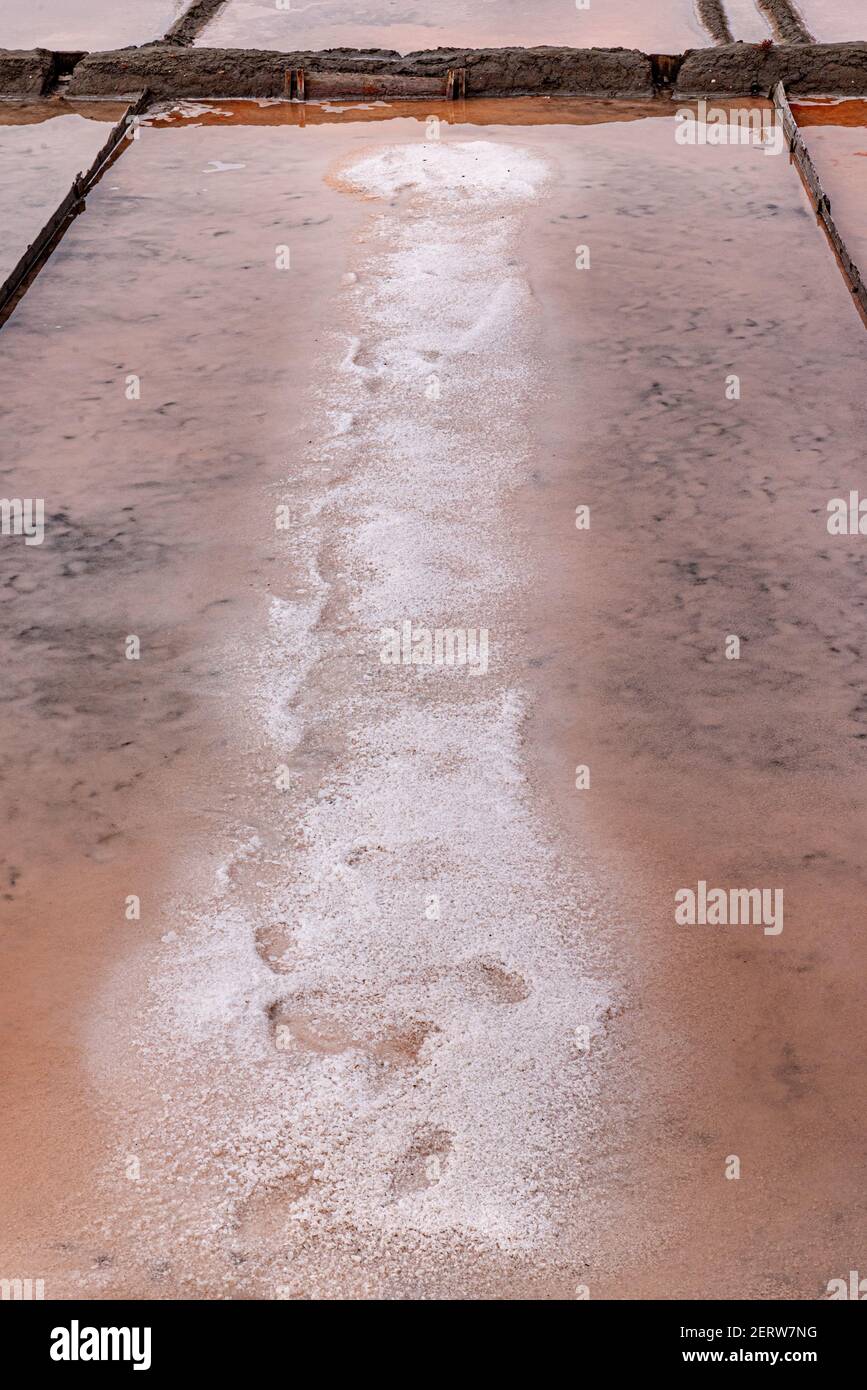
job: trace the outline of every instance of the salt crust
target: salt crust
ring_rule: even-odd
[[[444,1239],[499,1250],[540,1250],[551,1238],[558,1155],[576,1149],[597,1104],[591,1063],[575,1042],[577,1028],[598,1032],[609,992],[581,969],[582,941],[592,919],[593,886],[566,874],[528,793],[522,745],[527,700],[509,604],[533,573],[506,522],[505,503],[528,469],[527,415],[540,398],[542,381],[532,300],[520,259],[522,212],[543,193],[551,173],[542,159],[505,142],[445,140],[366,152],[338,174],[344,189],[375,200],[354,274],[337,291],[340,318],[323,361],[310,470],[334,469],[333,487],[309,489],[306,511],[286,541],[305,595],[271,600],[247,711],[251,745],[265,741],[273,763],[291,764],[309,718],[344,750],[312,797],[285,796],[273,825],[271,787],[260,795],[269,829],[245,830],[217,877],[212,901],[179,904],[171,922],[178,938],[160,947],[137,1045],[149,1069],[183,1078],[198,1100],[181,1115],[170,1105],[152,1128],[171,1167],[214,1179],[206,1218],[188,1218],[200,1243],[239,1239],[262,1202],[266,1232],[285,1252],[310,1240]],[[494,654],[489,674],[382,667],[377,660],[378,630],[402,621],[490,627]],[[345,612],[342,624],[323,616],[338,596]],[[286,871],[274,882],[274,845]],[[273,932],[263,957],[262,927]]]

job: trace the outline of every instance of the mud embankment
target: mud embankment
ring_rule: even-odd
[[[697,0],[697,10],[702,23],[717,44],[730,44],[734,41],[722,0]]]
[[[653,89],[651,58],[635,50],[528,48],[466,50],[440,49],[403,56],[391,50],[332,49],[321,52],[300,51],[285,53],[252,50],[180,49],[163,45],[141,49],[88,55],[72,76],[71,95],[102,94],[148,88],[155,97],[281,97],[288,94],[288,72],[302,68],[306,71],[308,96],[332,95],[337,85],[347,95],[364,96],[374,94],[415,95],[442,94],[450,69],[465,68],[468,90],[476,94],[503,95],[514,93],[579,93],[591,95],[642,95]]]
[[[467,96],[503,96],[529,94],[628,97],[645,96],[667,84],[658,57],[632,49],[514,48],[492,49],[438,49],[401,55],[391,50],[338,49],[288,52],[191,48],[171,40],[148,46],[87,54],[71,64],[67,53],[0,51],[0,97],[37,97],[46,94],[60,72],[73,69],[68,94],[75,97],[117,97],[148,90],[155,99],[192,98],[270,98],[294,95],[291,73],[304,70],[306,97],[436,96],[447,93],[450,73],[463,70]],[[791,92],[805,94],[867,95],[867,43],[821,44],[799,42],[767,46],[738,43],[688,51],[667,61],[677,73],[677,91],[684,95],[768,95],[779,81]]]
[[[792,44],[767,46],[738,44],[704,50],[691,50],[685,56],[678,75],[677,90],[684,95],[730,94],[769,94],[779,81],[791,92],[841,95],[867,92],[867,43],[857,42],[842,44]]]
[[[0,96],[39,97],[47,91],[53,79],[55,68],[55,55],[46,49],[30,50],[0,50]]]
[[[194,0],[169,29],[165,36],[165,41],[180,45],[190,45],[204,28],[226,4],[226,0]]]
[[[776,37],[784,44],[810,44],[814,42],[813,36],[807,28],[800,14],[790,0],[756,0],[757,7],[767,18]]]

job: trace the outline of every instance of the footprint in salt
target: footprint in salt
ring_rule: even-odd
[[[268,967],[277,974],[290,974],[297,962],[298,956],[296,937],[296,928],[282,920],[257,927],[255,934],[255,946],[258,954]]]
[[[422,1019],[410,1019],[401,1024],[375,1026],[368,1022],[348,1021],[344,1005],[307,993],[281,998],[270,1006],[268,1013],[275,1050],[297,1056],[306,1052],[324,1055],[338,1055],[352,1050],[361,1053],[380,1070],[385,1073],[420,1064],[422,1050],[429,1037],[438,1031],[434,1024]]]
[[[241,1200],[234,1213],[233,1227],[235,1236],[245,1245],[254,1242],[258,1245],[285,1233],[290,1226],[295,1208],[315,1184],[311,1167],[299,1164],[282,1178],[261,1185],[249,1196]]]
[[[297,1054],[298,1050],[329,1055],[340,1054],[358,1046],[350,1030],[307,995],[285,997],[272,1004],[268,1011],[275,1048],[280,1052]]]
[[[467,963],[460,971],[460,977],[470,993],[475,997],[499,1004],[516,1004],[528,998],[531,992],[531,988],[520,974],[509,970],[501,963],[489,957],[480,957]]]
[[[453,1134],[446,1128],[431,1124],[424,1124],[416,1129],[409,1147],[397,1160],[394,1166],[391,1185],[395,1201],[437,1185],[447,1173],[449,1157],[453,1147]]]

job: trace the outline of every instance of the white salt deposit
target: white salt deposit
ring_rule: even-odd
[[[446,201],[458,200],[482,205],[494,200],[501,203],[519,204],[536,196],[548,173],[547,166],[535,155],[507,144],[488,140],[450,142],[445,138],[408,146],[395,146],[378,150],[356,161],[342,171],[342,178],[350,186],[371,196],[387,199],[404,190],[435,201],[437,213]]]
[[[172,922],[179,941],[162,941],[141,1048],[153,1066],[184,1075],[199,1101],[193,1110],[159,1117],[159,1145],[188,1152],[193,1133],[212,1195],[194,1237],[243,1251],[245,1259],[298,1256],[312,1236],[320,1249],[372,1249],[385,1238],[417,1251],[418,1240],[541,1253],[552,1236],[549,1200],[560,1182],[558,1155],[578,1149],[594,1108],[594,1067],[575,1047],[576,1029],[599,1030],[608,990],[582,972],[582,935],[590,923],[589,886],[566,876],[529,793],[522,748],[526,703],[510,603],[533,575],[507,524],[508,493],[528,472],[531,446],[524,421],[544,396],[531,296],[521,259],[522,211],[543,194],[551,173],[541,159],[507,143],[444,141],[376,149],[340,170],[340,186],[374,199],[356,274],[335,291],[340,324],[321,363],[318,399],[312,402],[310,477],[331,464],[337,478],[327,493],[312,487],[286,540],[287,569],[304,576],[300,598],[271,598],[249,709],[250,744],[267,743],[265,762],[322,774],[281,800],[260,773],[261,847],[247,836],[209,903],[188,903]],[[495,655],[488,673],[384,666],[379,661],[379,629],[407,618],[433,627],[488,627]]]
[[[140,123],[143,125],[176,119],[194,122],[200,117],[205,115],[231,118],[231,112],[224,108],[193,100],[182,100],[160,102],[149,108],[146,116],[142,117]]]

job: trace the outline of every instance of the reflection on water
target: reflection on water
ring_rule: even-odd
[[[851,99],[831,97],[811,97],[791,99],[791,106],[800,127],[809,127],[820,125],[861,127],[867,125],[867,103],[862,99]]]
[[[755,0],[724,0],[724,8],[730,31],[735,41],[754,43],[765,41],[773,36],[771,27],[766,17],[758,8]]]
[[[852,40],[865,40],[867,36],[867,13],[860,0],[795,0],[795,6],[804,18],[808,30],[818,42],[834,42]]]
[[[187,6],[189,0],[0,0],[0,48],[31,48],[39,46],[56,49],[106,49],[134,44],[140,45],[160,38]]]
[[[453,0],[367,0],[359,5],[348,0],[294,0],[284,8],[269,0],[230,0],[198,39],[199,45],[293,50],[297,48],[360,47],[389,48],[404,52],[441,46],[466,47],[556,45],[583,47],[635,47],[647,52],[677,52],[711,42],[696,16],[692,0],[609,0],[579,9],[572,0],[475,0],[469,4]]]
[[[478,0],[468,5],[455,0],[368,0],[361,4],[339,0],[228,0],[197,40],[199,45],[277,49],[352,47],[391,48],[403,52],[440,46],[480,47],[552,44],[582,47],[635,47],[647,52],[677,52],[711,42],[696,14],[693,0],[604,0],[579,8],[574,0]],[[189,4],[187,0],[71,0],[0,0],[0,47],[17,48],[100,49],[146,43],[161,37]],[[796,0],[807,25],[819,43],[865,38],[865,15],[849,0]],[[772,34],[767,21],[753,0],[726,0],[725,9],[733,37],[744,42],[761,42]]]
[[[792,107],[798,123],[805,129],[805,138],[824,189],[830,200],[835,221],[850,252],[863,273],[867,273],[867,101],[848,101],[804,102]]]
[[[0,103],[0,184],[8,193],[0,202],[0,284],[4,280],[68,191],[76,174],[87,169],[107,138],[108,130],[105,122],[118,120],[124,108],[106,104],[93,113],[97,119],[85,119],[82,114],[61,103],[32,104]]]
[[[474,98],[469,102],[432,98],[427,100],[289,102],[278,99],[223,101],[212,104],[197,101],[163,102],[149,108],[147,122],[164,128],[182,125],[309,126],[379,123],[405,119],[425,126],[431,115],[446,126],[482,126],[503,124],[504,104],[501,98]],[[568,124],[583,125],[671,117],[673,104],[665,97],[634,101],[559,97],[530,97],[508,102],[509,126]],[[697,104],[678,102],[678,108]],[[722,101],[716,104],[726,107],[731,103]],[[758,102],[760,106],[770,107],[770,103]]]

